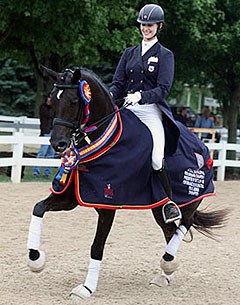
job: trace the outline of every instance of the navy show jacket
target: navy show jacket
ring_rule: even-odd
[[[162,112],[163,114],[163,126],[164,124],[166,142],[165,149],[165,154],[172,154],[176,151],[179,137],[179,130],[172,115],[172,113],[165,99],[170,91],[173,82],[174,70],[174,57],[173,53],[158,42],[156,42],[143,56],[141,55],[142,51],[142,44],[127,48],[122,55],[115,72],[110,90],[115,101],[124,97],[129,93],[141,92],[142,99],[138,104],[149,104],[156,103]]]

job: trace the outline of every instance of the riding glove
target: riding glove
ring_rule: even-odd
[[[125,103],[123,104],[127,105],[131,105],[133,106],[138,103],[141,99],[141,94],[140,92],[136,92],[132,94],[128,94],[125,98]]]

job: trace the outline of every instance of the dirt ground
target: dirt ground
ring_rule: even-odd
[[[212,305],[239,304],[240,294],[240,282],[239,278],[240,270],[240,216],[239,199],[240,181],[216,182],[217,196],[205,200],[201,208],[217,209],[231,207],[232,211],[226,228],[218,230],[219,237],[217,242],[207,238],[194,231],[194,239],[192,243],[182,243],[178,254],[181,264],[170,286],[163,288],[149,286],[149,282],[159,270],[159,262],[164,250],[164,241],[162,233],[154,221],[150,211],[118,211],[110,236],[106,245],[104,258],[97,291],[90,299],[79,303],[103,305],[117,304],[122,305],[173,305]],[[29,271],[26,265],[26,244],[29,224],[33,207],[35,203],[49,194],[49,183],[24,183],[18,184],[0,183],[1,196],[0,203],[1,220],[0,225],[0,305],[49,305],[62,304],[66,305],[79,304],[69,299],[69,293],[73,287],[83,283],[87,270],[90,246],[93,239],[97,219],[94,209],[79,207],[70,212],[47,213],[44,218],[44,224],[42,238],[42,249],[46,252],[47,258],[45,269],[40,274],[35,274]]]

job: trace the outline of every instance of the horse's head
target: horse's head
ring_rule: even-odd
[[[81,134],[82,130],[82,124],[90,124],[112,111],[113,107],[109,93],[99,81],[94,73],[86,69],[80,68],[76,68],[73,70],[67,69],[61,74],[47,68],[43,67],[44,70],[49,77],[55,82],[54,87],[51,92],[51,96],[55,113],[55,118],[53,124],[53,128],[50,142],[55,150],[57,152],[62,153],[69,147],[73,135],[77,132]],[[86,119],[86,110],[90,110],[91,115]],[[94,103],[94,99],[99,102]],[[106,103],[107,99],[111,103]]]

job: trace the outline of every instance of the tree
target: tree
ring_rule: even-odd
[[[10,2],[4,0],[0,2],[0,32],[1,54],[16,57],[26,63],[31,64],[36,78],[37,84],[36,96],[37,101],[35,111],[37,114],[39,105],[42,100],[42,94],[49,90],[48,84],[43,78],[39,65],[42,64],[60,72],[64,67],[74,65],[82,65],[86,66],[106,61],[112,63],[112,55],[123,50],[127,44],[135,43],[138,33],[133,22],[136,11],[128,1],[122,1],[121,7],[117,2],[86,0],[79,1],[67,0],[58,0],[56,6],[56,1],[35,1],[25,0],[20,2],[15,0]]]
[[[3,115],[18,115],[33,116],[33,111],[35,100],[35,94],[34,90],[36,86],[35,80],[32,72],[29,67],[20,64],[15,60],[8,59],[4,60],[0,60],[0,113]]]
[[[24,0],[20,2],[15,0],[10,1],[2,0],[0,4],[0,36],[1,54],[16,57],[23,62],[31,64],[37,81],[37,101],[35,109],[35,114],[42,99],[42,93],[48,91],[48,86],[39,69],[40,63],[58,71],[76,65],[92,66],[93,64],[106,63],[114,67],[118,60],[120,55],[126,46],[139,43],[140,36],[136,23],[136,19],[139,8],[149,1],[130,1],[124,0],[120,3],[113,1],[82,0],[81,2],[72,0],[46,1],[38,1]],[[211,83],[214,87],[215,96],[222,100],[225,120],[229,128],[229,142],[236,142],[237,115],[239,111],[240,91],[240,58],[238,49],[240,32],[240,2],[229,0],[183,0],[179,1],[167,0],[162,0],[161,4],[164,9],[166,17],[165,29],[161,34],[161,42],[174,51],[176,62],[175,79],[179,95],[179,84],[194,83],[201,85],[205,83]],[[98,66],[100,73],[102,67]]]
[[[214,92],[216,97],[222,101],[225,122],[229,129],[229,142],[236,142],[237,128],[237,116],[239,112],[240,98],[240,56],[239,49],[240,27],[240,2],[228,0],[197,0],[193,2],[189,0],[185,0],[177,2],[166,1],[167,14],[168,18],[171,22],[170,32],[168,36],[168,43],[175,52],[177,65],[177,79],[180,75],[181,80],[199,82],[203,75],[206,82],[211,82],[214,86]]]

